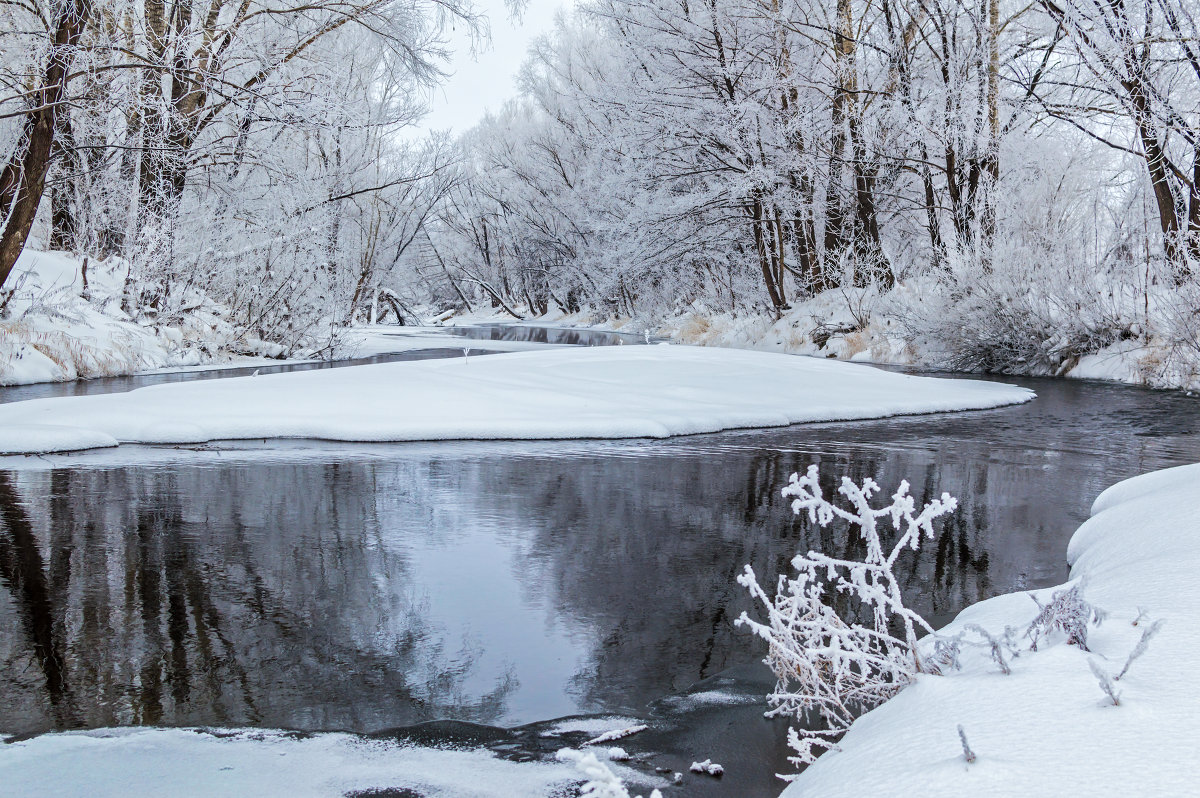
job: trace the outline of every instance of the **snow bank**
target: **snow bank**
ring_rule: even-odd
[[[553,310],[548,315],[518,322],[499,314],[488,315],[466,314],[447,320],[446,324],[508,324],[574,327],[642,334],[647,328],[655,337],[689,345],[745,349],[836,358],[853,362],[912,366],[944,371],[953,342],[930,335],[914,336],[910,324],[913,310],[922,308],[932,286],[919,282],[899,283],[894,291],[880,296],[874,289],[845,287],[798,299],[777,319],[762,313],[718,311],[698,301],[678,312],[653,319],[605,316],[589,309],[569,316]],[[1200,376],[1196,362],[1196,347],[1174,343],[1162,334],[1147,336],[1139,330],[1137,339],[1117,341],[1053,370],[1054,375],[1077,379],[1091,379],[1161,388],[1200,390]],[[1052,372],[1031,364],[1022,374],[1045,376]]]
[[[572,766],[556,763],[519,763],[498,759],[491,752],[435,749],[372,741],[345,734],[326,734],[302,738],[282,732],[248,730],[211,733],[199,729],[123,729],[52,734],[0,746],[0,782],[4,796],[86,795],[95,798],[166,795],[177,798],[217,796],[272,796],[337,798],[360,791],[368,795],[408,789],[419,795],[461,798],[503,798],[565,794],[568,786],[581,780]]]
[[[61,252],[41,252],[27,248],[20,256],[5,291],[14,290],[0,324],[0,385],[52,382],[168,370],[183,370],[300,362],[279,360],[283,346],[239,336],[224,318],[228,311],[197,292],[189,301],[190,311],[170,317],[133,320],[121,308],[129,264],[121,259],[88,260],[85,283],[84,261]],[[547,345],[520,341],[472,341],[442,328],[420,328],[379,325],[340,331],[334,355],[341,358],[367,357],[423,349],[469,347],[476,350],[519,351],[542,348]]]
[[[191,311],[167,323],[163,320],[136,322],[120,309],[129,263],[116,258],[88,261],[85,281],[84,262],[60,252],[40,252],[27,248],[20,256],[5,290],[13,290],[6,309],[8,315],[0,324],[0,386],[131,374],[143,371],[193,366],[214,360],[233,360],[232,354],[219,354],[233,342],[233,329],[220,318],[221,309],[198,295]],[[243,364],[262,362],[262,358],[241,358]]]
[[[988,382],[913,377],[850,364],[764,353],[660,345],[581,348],[418,362],[407,362],[153,386],[126,393],[36,400],[0,405],[0,453],[49,451],[29,425],[73,427],[93,435],[106,435],[121,442],[174,444],[237,439],[296,438],[361,441],[663,437],[736,428],[780,426],[800,422],[865,419],[907,414],[990,408],[1028,401],[1034,394],[1025,389]]]
[[[8,317],[0,323],[0,384],[7,385],[111,375],[171,365],[177,360],[169,334],[161,337],[151,330],[133,323],[118,308],[124,277],[124,265],[118,262],[92,265],[88,271],[88,287],[84,290],[81,263],[63,254],[26,250],[18,260],[9,284],[15,289],[7,307]],[[95,302],[80,296],[87,293]]]
[[[1108,612],[1108,618],[1088,635],[1090,653],[1062,641],[1010,660],[1012,675],[1003,675],[984,650],[963,654],[961,672],[923,677],[890,701],[859,719],[842,741],[841,750],[825,754],[784,791],[784,796],[1025,796],[1181,796],[1195,794],[1195,740],[1200,737],[1200,637],[1200,464],[1152,473],[1112,486],[1095,501],[1092,517],[1073,536],[1068,549],[1073,584],[1082,582],[1085,599]],[[1026,594],[1011,594],[982,602],[964,611],[944,632],[951,633],[972,622],[1000,634],[1007,625],[1022,630],[1038,612]],[[1120,671],[1147,625],[1161,619],[1164,625],[1119,683],[1120,706],[1112,705],[1091,670],[1090,659],[1112,674]],[[961,725],[977,760],[966,763],[957,729]],[[1043,603],[1052,591],[1038,591]]]

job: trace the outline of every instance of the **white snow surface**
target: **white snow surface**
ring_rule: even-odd
[[[896,415],[991,408],[1032,400],[1034,394],[1026,389],[989,382],[908,376],[853,364],[758,352],[661,345],[581,348],[384,364],[151,386],[124,393],[42,399],[0,405],[0,453],[14,454],[94,447],[106,436],[122,443],[179,444],[222,440],[299,438],[362,442],[469,439],[656,438],[737,428],[780,426],[800,422],[869,419]],[[74,447],[68,447],[63,430],[40,437],[41,424],[79,430]]]
[[[1108,617],[1088,634],[1091,654],[1061,640],[1011,660],[1012,675],[1004,676],[984,651],[967,650],[962,657],[963,670],[943,676],[926,676],[856,722],[836,750],[823,755],[784,791],[784,798],[877,795],[934,797],[939,796],[1106,797],[1195,795],[1196,740],[1200,738],[1200,656],[1200,464],[1142,475],[1109,488],[1093,503],[1092,517],[1077,530],[1068,547],[1072,584],[1082,582],[1085,599],[1108,612]],[[993,598],[970,607],[942,632],[952,633],[971,622],[1000,634],[1007,625],[1022,630],[1038,612],[1029,595],[1017,593]],[[1101,690],[1089,667],[1090,658],[1111,674],[1119,673],[1147,625],[1161,619],[1164,625],[1119,683],[1120,705],[1115,707]],[[965,762],[957,730],[960,723],[977,758],[973,765]],[[1044,603],[1053,590],[1036,592]]]
[[[213,734],[201,730],[124,728],[97,731],[50,734],[0,746],[0,793],[10,798],[42,796],[87,796],[91,798],[127,798],[131,796],[169,795],[173,798],[244,797],[337,798],[356,790],[408,788],[430,798],[505,798],[550,795],[581,781],[573,766],[557,763],[517,763],[500,759],[486,751],[436,749],[367,740],[344,734],[325,734],[299,739],[282,732],[246,730]]]

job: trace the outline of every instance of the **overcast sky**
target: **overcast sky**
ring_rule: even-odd
[[[431,112],[421,126],[425,130],[451,129],[460,133],[475,124],[489,108],[495,110],[516,94],[515,76],[533,39],[552,28],[556,11],[573,5],[573,0],[530,0],[520,22],[510,19],[504,0],[476,0],[476,6],[491,19],[491,42],[472,56],[470,38],[460,30],[455,32],[451,43],[456,53],[448,69],[454,74],[434,93]]]

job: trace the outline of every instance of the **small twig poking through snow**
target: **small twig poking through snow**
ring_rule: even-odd
[[[1114,677],[1114,681],[1119,681],[1127,672],[1134,661],[1146,652],[1149,641],[1157,634],[1163,622],[1160,618],[1144,630],[1141,637],[1130,654],[1122,670]]]
[[[984,628],[976,624],[969,624],[964,627],[964,631],[974,632],[982,637],[990,648],[992,659],[996,662],[1003,674],[1010,675],[1012,671],[1004,656],[1004,648],[1006,647],[1015,654],[1015,647],[1012,643],[1013,632],[1011,628],[1006,628],[1004,637],[998,638],[992,635]]]
[[[724,770],[720,764],[714,763],[709,759],[706,759],[702,762],[693,762],[690,767],[690,772],[706,774],[719,779],[723,774]]]
[[[470,347],[462,349],[464,356],[464,363],[469,365],[469,357]]]
[[[583,743],[583,747],[595,745],[624,738],[648,729],[648,725],[643,724],[630,727],[623,729],[612,730],[601,734],[594,738]]]
[[[961,743],[965,760],[970,764],[976,761],[976,755],[970,747],[963,727],[960,723],[957,727],[958,733]]]
[[[1138,612],[1137,616],[1132,623],[1133,626],[1139,626],[1141,621],[1148,616],[1148,610],[1143,607],[1137,607]]]
[[[1116,687],[1110,674],[1093,658],[1089,658],[1089,665],[1092,672],[1096,677],[1102,690],[1106,693],[1116,707],[1120,705],[1119,698],[1120,694],[1116,691]]]

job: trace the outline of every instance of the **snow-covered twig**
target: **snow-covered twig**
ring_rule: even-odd
[[[1040,613],[1030,625],[1025,634],[1031,639],[1031,648],[1036,651],[1039,640],[1056,630],[1064,633],[1069,644],[1077,645],[1085,651],[1089,651],[1088,644],[1088,629],[1093,622],[1098,625],[1105,617],[1104,611],[1092,605],[1083,598],[1082,585],[1077,584],[1065,590],[1056,591],[1048,604],[1042,605],[1032,596],[1041,609]]]
[[[647,729],[648,725],[642,724],[626,728],[607,731],[590,740],[586,741],[583,746],[591,746],[613,741],[627,737]]]
[[[1142,635],[1128,657],[1124,666],[1120,672],[1114,677],[1114,681],[1118,681],[1123,678],[1134,661],[1144,654],[1147,649],[1149,641],[1155,636],[1160,629],[1163,622],[1160,618],[1144,630]]]
[[[1097,679],[1101,688],[1108,696],[1114,705],[1119,706],[1120,693],[1116,689],[1113,678],[1094,658],[1089,658],[1089,665],[1092,672]]]
[[[975,762],[977,757],[973,750],[970,748],[963,725],[959,724],[957,728],[965,760],[970,764]]]

